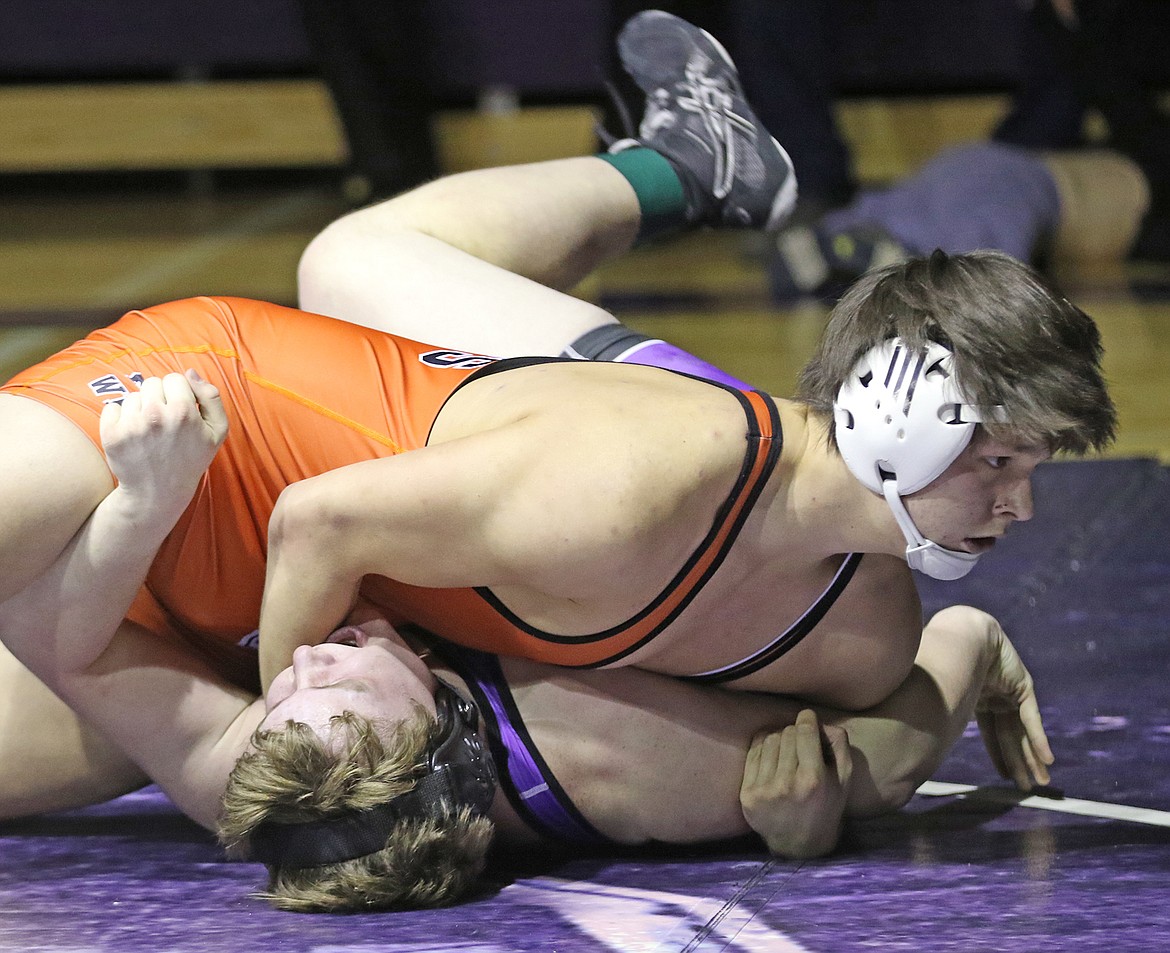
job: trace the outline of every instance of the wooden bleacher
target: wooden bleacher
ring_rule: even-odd
[[[239,81],[0,85],[0,173],[198,169],[341,167],[347,157],[344,135],[327,90],[317,79],[306,78]],[[859,180],[871,183],[889,182],[907,173],[944,146],[985,137],[1008,107],[1006,95],[934,95],[913,97],[875,97],[843,99],[838,106],[841,127],[854,155]],[[447,171],[480,166],[590,152],[594,114],[585,106],[525,108],[510,114],[477,114],[463,109],[442,112],[436,121],[439,141]]]

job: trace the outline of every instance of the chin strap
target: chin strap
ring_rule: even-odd
[[[916,527],[899,494],[896,479],[886,479],[882,485],[883,494],[907,542],[906,559],[910,567],[934,579],[949,581],[961,578],[973,569],[980,555],[945,548],[923,537]]]

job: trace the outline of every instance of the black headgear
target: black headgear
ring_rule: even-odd
[[[468,806],[477,816],[487,813],[496,792],[497,776],[492,756],[479,737],[479,713],[475,705],[440,678],[435,693],[436,712],[441,734],[428,759],[427,771],[410,791],[374,807],[307,822],[266,821],[257,826],[248,839],[252,859],[283,868],[303,868],[337,863],[382,850],[399,821],[442,817]]]

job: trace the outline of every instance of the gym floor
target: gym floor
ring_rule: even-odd
[[[1170,688],[1170,380],[1170,273],[1161,269],[1068,267],[1059,276],[1069,296],[1098,319],[1106,339],[1107,369],[1121,413],[1121,439],[1106,459],[1045,464],[1037,477],[1037,516],[959,583],[922,585],[928,611],[956,601],[977,605],[999,616],[1034,673],[1056,758],[1053,796],[1023,799],[996,777],[971,730],[922,793],[899,815],[852,827],[837,855],[803,864],[773,859],[749,843],[701,851],[634,852],[619,856],[499,857],[483,894],[448,910],[338,917],[278,913],[249,895],[262,882],[260,867],[226,861],[211,836],[183,818],[155,788],[85,811],[0,824],[0,951],[215,951],[265,947],[309,951],[751,951],[965,951],[1165,950],[1170,931]],[[317,229],[343,210],[335,190],[314,184],[218,188],[194,175],[180,187],[149,192],[24,187],[0,200],[0,380],[133,307],[198,293],[239,294],[293,303],[296,255]],[[819,303],[778,310],[768,301],[765,273],[740,237],[708,234],[637,252],[582,288],[639,329],[669,338],[774,393],[787,394],[827,314]]]

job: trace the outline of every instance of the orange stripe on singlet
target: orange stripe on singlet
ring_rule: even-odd
[[[614,663],[639,649],[661,632],[685,609],[715,572],[725,558],[778,460],[782,443],[778,413],[772,400],[760,392],[744,392],[726,388],[741,401],[748,424],[746,437],[748,444],[739,478],[718,512],[708,535],[664,590],[642,611],[622,624],[597,633],[581,636],[562,636],[548,633],[530,626],[516,616],[486,588],[475,589],[476,593],[519,634],[527,636],[522,645],[505,646],[496,644],[496,651],[507,652],[510,648],[527,657],[569,667],[595,668]]]
[[[100,363],[108,363],[128,357],[146,358],[156,354],[211,354],[231,360],[240,360],[239,353],[232,349],[217,348],[209,345],[190,345],[173,347],[121,348],[117,350],[96,355],[81,356],[68,363],[54,364],[51,371],[38,377],[19,375],[19,385],[23,386],[50,381],[61,374],[84,366]]]
[[[405,453],[404,448],[387,436],[378,432],[334,411],[315,401],[245,369],[244,375],[249,381],[260,387],[267,389],[299,404],[313,412],[355,431],[370,439],[391,449],[394,454]]]

